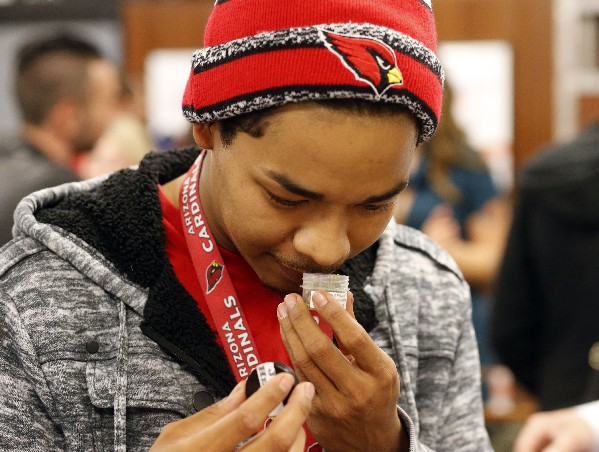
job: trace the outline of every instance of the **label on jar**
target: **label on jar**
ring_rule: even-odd
[[[272,362],[266,362],[256,367],[256,371],[260,387],[267,383],[271,378],[275,376],[277,372],[275,368],[275,364]],[[269,416],[274,417],[278,415],[283,408],[283,404],[282,402],[270,412]]]
[[[347,301],[347,293],[341,292],[329,292],[342,306],[345,310],[346,309]],[[308,301],[307,305],[309,309],[316,309],[316,307],[312,299],[313,295],[318,291],[316,290],[312,290],[314,291],[310,291],[309,301]]]

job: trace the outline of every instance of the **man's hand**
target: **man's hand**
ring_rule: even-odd
[[[340,349],[320,329],[300,296],[296,294],[287,295],[278,308],[282,337],[299,380],[312,382],[317,390],[307,424],[320,445],[329,452],[340,451],[367,451],[406,450],[409,442],[400,422],[396,406],[400,390],[400,383],[395,364],[374,342],[352,315],[353,297],[348,292],[348,312],[328,293],[319,291],[313,297],[318,313],[332,327]]]
[[[551,412],[533,414],[526,423],[516,440],[514,452],[589,452],[593,445],[593,432],[588,424],[572,409],[565,409]]]
[[[246,401],[245,394],[245,381],[239,384],[228,397],[187,418],[166,425],[152,447],[151,452],[167,451],[172,452],[195,451],[231,451],[240,443],[255,433],[262,427],[270,412],[286,397],[293,385],[294,379],[290,374],[277,374]],[[242,451],[282,451],[303,452],[305,440],[303,425],[309,413],[315,388],[309,383],[300,383],[293,391],[285,407],[268,427],[243,447]]]

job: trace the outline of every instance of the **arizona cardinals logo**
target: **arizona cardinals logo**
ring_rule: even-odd
[[[215,260],[206,268],[207,294],[211,292],[215,288],[222,278],[223,272],[223,266]]]
[[[397,66],[396,54],[388,45],[376,39],[350,35],[343,35],[320,29],[320,36],[329,50],[339,57],[343,64],[355,75],[356,79],[369,84],[375,92],[378,99],[386,90],[394,86],[403,84],[403,76]]]

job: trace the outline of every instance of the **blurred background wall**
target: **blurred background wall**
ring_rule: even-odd
[[[599,0],[433,0],[440,42],[501,41],[511,48],[512,94],[512,141],[509,147],[511,164],[516,169],[543,145],[556,139],[566,138],[594,118],[599,102],[599,83],[597,73],[597,28],[599,13]],[[192,49],[201,46],[205,21],[213,6],[212,0],[0,0],[0,98],[0,133],[10,132],[18,122],[12,95],[12,62],[15,50],[27,37],[55,28],[68,28],[81,33],[98,44],[107,55],[122,65],[124,71],[143,80],[148,56],[157,49]]]

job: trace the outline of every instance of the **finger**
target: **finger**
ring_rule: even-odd
[[[352,356],[359,367],[367,373],[375,373],[383,366],[387,366],[390,359],[376,344],[360,324],[337,302],[333,296],[326,292],[319,291],[314,294],[313,299],[318,313],[332,328],[339,346],[344,350],[344,353]],[[327,375],[330,371],[336,375],[341,375],[347,371],[347,366],[342,366],[336,361],[333,366],[341,366],[337,368],[330,366],[325,363],[321,363],[327,370]]]
[[[284,345],[290,357],[291,361],[293,367],[297,377],[301,382],[308,381],[308,379],[300,368],[295,366],[296,358],[293,353],[293,349],[287,341],[287,337],[283,331],[282,327],[280,327],[280,334]]]
[[[538,452],[551,443],[553,434],[551,433],[554,428],[548,428],[546,421],[543,419],[543,415],[536,414],[531,416],[518,436],[515,443],[514,452]]]
[[[181,450],[181,447],[185,447],[184,443],[191,437],[208,428],[219,419],[231,412],[245,400],[244,390],[245,382],[242,382],[235,387],[229,396],[191,416],[185,418],[178,421],[172,422],[164,426],[156,443],[152,446],[151,450]],[[187,448],[182,449],[187,451]]]
[[[355,319],[354,306],[354,297],[352,292],[348,290],[347,295],[347,302],[346,309],[350,316]],[[340,349],[347,359],[351,362],[352,362],[354,358],[353,357],[349,351],[345,349],[345,348],[342,344],[338,344]]]
[[[314,386],[308,382],[304,382],[299,384],[293,391],[286,405],[269,426],[260,434],[258,438],[250,443],[247,448],[248,451],[279,450],[303,451],[305,443],[305,434],[303,426],[310,412],[311,405],[315,391]]]
[[[209,426],[237,408],[245,399],[245,381],[242,381],[234,388],[228,396],[198,412],[192,415],[170,424],[168,428],[171,430],[170,435],[183,437],[194,434],[198,431]]]
[[[355,319],[354,304],[354,296],[352,292],[348,290],[347,295],[347,299],[346,310],[350,315],[351,317]]]
[[[242,441],[254,434],[262,427],[269,414],[278,404],[282,402],[290,391],[294,383],[293,375],[282,373],[276,375],[250,397],[237,407],[202,431],[197,431],[186,439],[186,446],[193,450],[198,450],[202,445],[211,444],[217,450],[230,450]],[[234,404],[235,400],[228,402]]]
[[[305,448],[306,439],[306,435],[305,431],[302,426],[299,432],[291,448],[290,447],[290,452],[303,452]]]
[[[315,384],[319,393],[323,390],[329,390],[334,385],[331,381],[344,370],[348,372],[352,370],[347,360],[330,339],[315,323],[310,312],[298,294],[290,294],[285,297],[285,304],[287,316],[279,319],[284,338],[284,342],[288,348],[294,367],[300,371],[307,379]],[[335,369],[335,374],[330,372]]]

